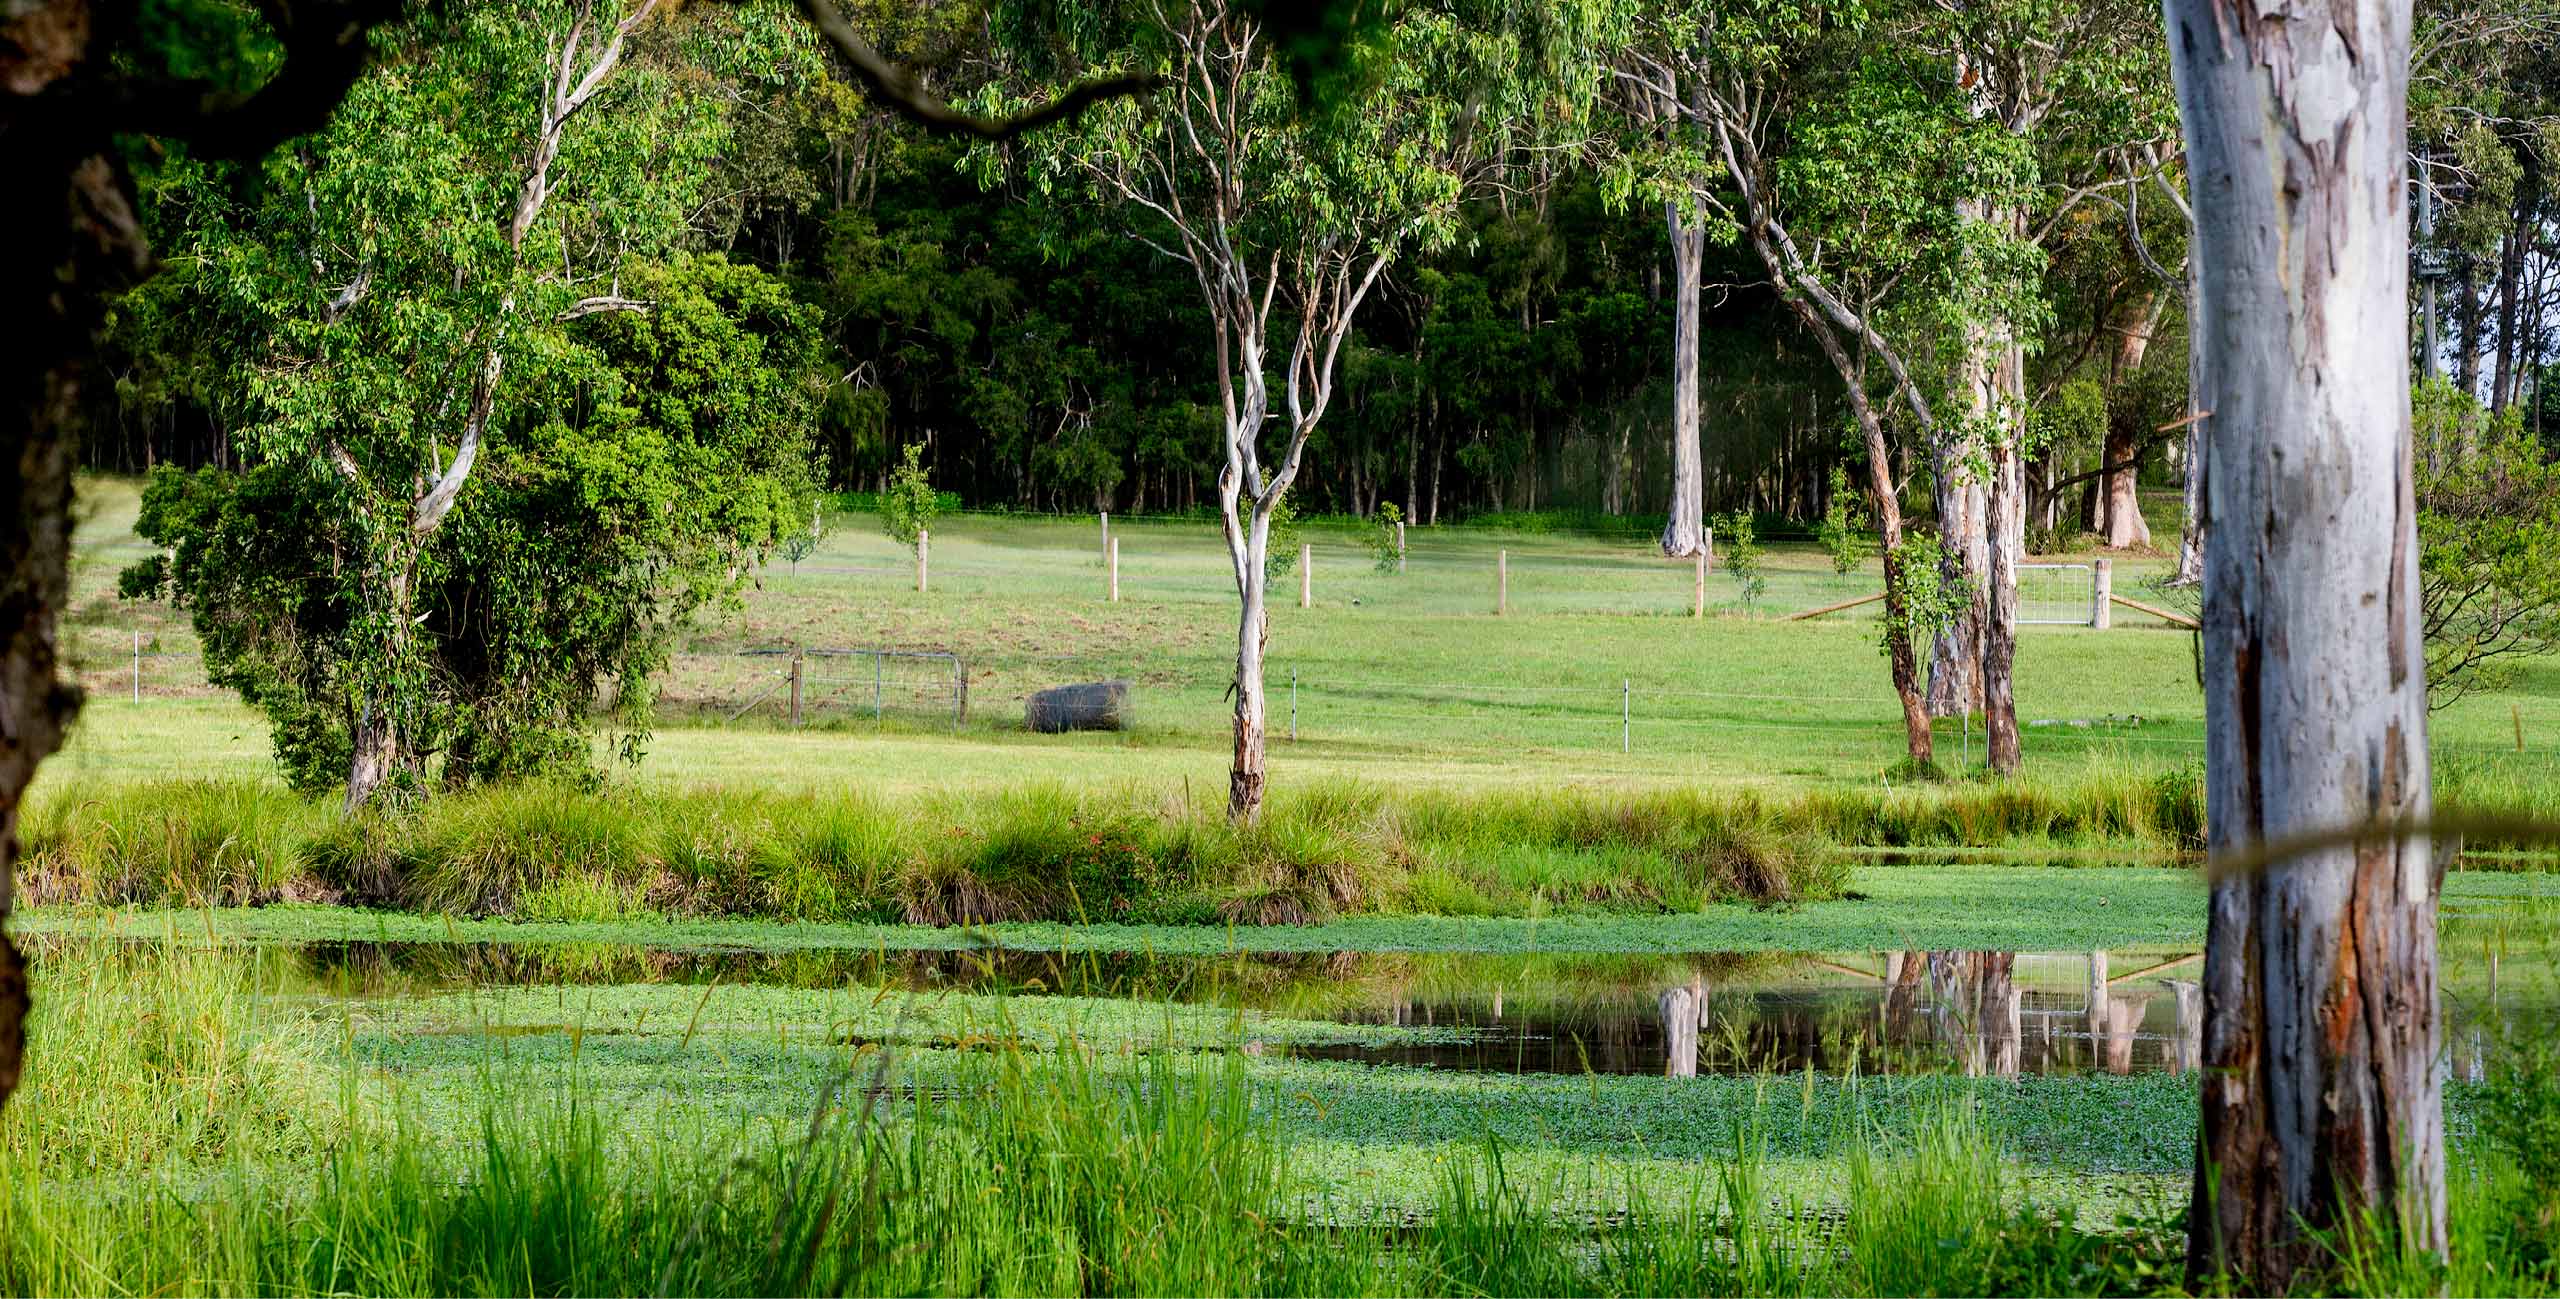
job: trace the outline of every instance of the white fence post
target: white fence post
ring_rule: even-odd
[[[1108,602],[1117,603],[1120,599],[1120,549],[1116,537],[1108,540],[1107,548],[1108,568]]]
[[[926,592],[928,588],[929,554],[929,531],[920,529],[917,535],[916,552],[916,590],[920,593]]]
[[[1406,525],[1402,520],[1396,523],[1397,571],[1399,575],[1405,573],[1406,541],[1405,529]]]
[[[1507,590],[1508,582],[1507,549],[1500,549],[1497,554],[1497,605],[1496,612],[1498,616],[1507,615]]]
[[[1301,584],[1300,608],[1310,608],[1312,604],[1312,543],[1301,543],[1299,561]]]

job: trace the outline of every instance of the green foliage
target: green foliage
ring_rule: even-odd
[[[2510,676],[2516,661],[2560,648],[2560,462],[2526,430],[2515,407],[2494,419],[2469,396],[2440,380],[2418,386],[2413,398],[2420,579],[2431,703],[2440,707],[2474,690],[2496,688]]]
[[[1843,467],[1835,466],[1830,472],[1827,510],[1816,528],[1816,541],[1829,556],[1835,573],[1845,575],[1855,571],[1875,554],[1875,543],[1867,536],[1870,525],[1863,500]]]
[[[1291,494],[1285,492],[1273,502],[1269,518],[1268,547],[1265,557],[1266,579],[1277,579],[1295,573],[1304,531]]]
[[[637,36],[548,148],[534,147],[564,56],[598,60],[606,41],[564,42],[583,10],[541,2],[511,11],[435,10],[376,38],[386,51],[318,134],[257,166],[201,162],[178,150],[154,159],[147,188],[155,234],[174,264],[125,305],[120,343],[226,430],[241,468],[160,479],[145,502],[143,532],[165,555],[134,570],[128,589],[178,599],[206,632],[209,673],[270,715],[279,756],[297,787],[314,790],[346,775],[360,738],[391,781],[414,787],[438,756],[447,782],[586,767],[590,715],[608,687],[634,754],[671,626],[731,596],[747,570],[808,515],[813,320],[774,276],[684,247],[729,130],[720,98],[688,69],[737,66],[741,42],[772,35],[758,15],[692,12]],[[806,38],[766,49],[769,75],[788,70]]]
[[[909,443],[899,465],[891,473],[887,487],[879,496],[880,519],[885,534],[913,553],[941,508],[941,497],[931,486],[921,459],[922,443]]]
[[[1753,516],[1746,511],[1735,511],[1717,518],[1714,527],[1720,563],[1736,583],[1747,609],[1766,591],[1767,580],[1763,573],[1763,551],[1755,537]]]
[[[730,602],[751,566],[809,519],[814,506],[806,425],[810,321],[776,279],[717,257],[680,257],[665,265],[632,267],[625,286],[651,296],[652,311],[590,317],[579,338],[561,340],[539,395],[551,418],[514,423],[483,452],[469,509],[454,512],[409,568],[419,632],[404,698],[403,732],[420,753],[441,752],[446,783],[588,770],[587,735],[604,688],[612,687],[629,757],[648,725],[652,675],[664,662],[674,632],[698,611]],[[146,488],[138,531],[160,551],[123,574],[127,597],[171,599],[190,611],[205,647],[208,679],[237,692],[270,718],[278,761],[295,788],[316,793],[346,779],[352,707],[378,642],[365,633],[368,597],[345,571],[367,528],[344,479],[273,459],[238,471],[163,469]]]
[[[1884,620],[1880,649],[1890,655],[1897,639],[1920,648],[1962,615],[1970,605],[1966,594],[1960,587],[1948,585],[1943,576],[1944,551],[1940,539],[1933,535],[1907,534],[1889,567],[1896,600],[1887,603],[1893,611]]]
[[[1366,534],[1366,541],[1372,553],[1376,570],[1382,573],[1399,572],[1403,555],[1402,527],[1404,522],[1401,508],[1392,501],[1380,501],[1374,521]]]
[[[2480,1104],[2480,1129],[2511,1172],[2494,1184],[2489,1195],[2491,1228],[2499,1256],[2513,1260],[2518,1271],[2541,1277],[2546,1285],[2560,1280],[2560,1043],[2544,1029],[2502,1044],[2497,1073]]]
[[[810,522],[805,530],[793,532],[782,540],[776,552],[790,563],[795,574],[799,562],[815,552],[826,536],[827,526],[823,507],[812,509]]]

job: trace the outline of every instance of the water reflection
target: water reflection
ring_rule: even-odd
[[[1383,1044],[1290,1045],[1256,1037],[1248,1014],[1242,1048],[1256,1054],[1506,1073],[1694,1075],[1768,1071],[1955,1072],[1979,1076],[2196,1070],[2200,1058],[2202,1006],[2195,949],[2146,949],[2068,953],[1932,950],[1855,953],[1701,953],[1670,956],[1339,952],[1168,957],[1145,954],[982,951],[668,951],[616,945],[327,942],[287,949],[312,995],[336,999],[415,996],[463,988],[515,984],[725,983],[827,988],[857,986],[1218,1004],[1280,1018],[1457,1030]],[[2447,995],[2447,1075],[2477,1080],[2488,1072],[2502,1023],[2545,1016],[2553,998],[2499,997],[2492,963],[2489,1003]]]

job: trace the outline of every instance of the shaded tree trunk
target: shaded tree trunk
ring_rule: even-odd
[[[1981,655],[1983,628],[1989,613],[1984,577],[1990,566],[1987,490],[1981,466],[1988,454],[1979,440],[1958,431],[1961,426],[1947,426],[1930,446],[1934,493],[1942,543],[1941,580],[1949,590],[1967,594],[1964,605],[1932,639],[1926,700],[1932,716],[1957,716],[1982,709]],[[1988,383],[1987,376],[1967,375],[1962,382],[1971,391]],[[1977,357],[1968,359],[1967,367],[1982,364]]]
[[[1671,558],[1696,555],[1703,544],[1703,484],[1699,376],[1701,266],[1706,232],[1702,213],[1684,212],[1684,202],[1675,199],[1665,204],[1674,273],[1674,312],[1672,386],[1672,479],[1667,521],[1661,537],[1662,552]]]
[[[2203,308],[2200,283],[2201,266],[2191,251],[2186,264],[2186,298],[2188,305],[2188,379],[2187,426],[2183,431],[2183,512],[2179,550],[2170,580],[2173,585],[2192,586],[2201,583],[2204,574],[2206,531],[2205,490],[2209,461],[2206,434],[2211,420],[2204,418],[2205,332],[2197,322]]]
[[[2166,12],[2195,198],[2202,406],[2210,411],[2203,653],[2207,690],[2209,843],[2218,855],[2289,837],[2425,816],[2430,782],[2410,455],[2405,101],[2411,20],[2407,0],[2168,1]],[[2189,1255],[2191,1272],[2270,1292],[2297,1288],[2331,1256],[2314,1232],[2400,1231],[2415,1249],[2442,1251],[2445,1229],[2434,874],[2425,841],[2381,837],[2310,849],[2212,885],[2204,975],[2204,1076]]]
[[[2130,414],[2123,418],[2110,418],[2102,452],[2103,477],[2101,534],[2103,545],[2114,550],[2149,545],[2153,536],[2141,510],[2138,493],[2138,462],[2144,431]],[[2155,290],[2142,293],[2119,325],[2122,330],[2108,370],[2108,389],[2117,389],[2143,367],[2151,337],[2158,327],[2165,304],[2164,296]]]

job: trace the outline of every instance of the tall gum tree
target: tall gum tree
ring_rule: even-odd
[[[1268,549],[1273,518],[1334,395],[1342,346],[1357,316],[1401,252],[1444,246],[1456,235],[1460,203],[1501,184],[1504,161],[1548,113],[1571,119],[1588,96],[1583,15],[1566,7],[1409,6],[1381,32],[1366,64],[1378,83],[1367,88],[1318,87],[1292,77],[1274,38],[1246,10],[1221,0],[1151,6],[1135,42],[1164,86],[1149,111],[1122,104],[1102,111],[1045,161],[1045,170],[1072,170],[1128,217],[1133,235],[1191,274],[1208,314],[1224,461],[1216,492],[1239,605],[1228,812],[1239,821],[1257,817],[1265,792]]]
[[[1909,13],[1857,2],[1817,5],[1747,0],[1743,3],[1649,5],[1636,16],[1619,53],[1616,76],[1637,86],[1636,103],[1680,114],[1699,132],[1694,144],[1631,155],[1619,183],[1667,189],[1710,217],[1713,236],[1745,246],[1765,271],[1789,312],[1827,358],[1840,381],[1864,451],[1863,484],[1884,542],[1887,662],[1903,709],[1909,758],[1924,765],[1935,756],[1925,686],[1910,633],[1915,630],[1901,504],[1905,486],[1897,472],[1886,402],[1934,443],[1946,383],[1925,368],[1940,320],[1938,304],[1968,293],[1952,194],[1974,192],[1956,182],[1970,170],[1968,133],[1949,129],[1952,109],[1944,94],[1871,57],[1871,30],[1882,12]]]
[[[1627,147],[1648,156],[1648,173],[1671,182],[1657,185],[1669,243],[1673,305],[1670,492],[1660,544],[1665,557],[1692,557],[1704,547],[1704,485],[1700,372],[1703,260],[1714,217],[1697,198],[1695,178],[1708,168],[1697,99],[1705,52],[1696,46],[1698,27],[1686,21],[1658,21],[1631,16],[1630,34],[1641,31],[1618,52],[1623,75],[1612,77],[1613,99],[1636,137]]]
[[[2217,855],[2277,854],[2266,870],[2227,873],[2211,887],[2205,974],[2204,1076],[2190,1244],[2191,1269],[2269,1291],[2294,1290],[2326,1255],[2318,1233],[2378,1228],[2421,1250],[2442,1251],[2446,1216],[2435,949],[2436,879],[2425,840],[2376,831],[2357,841],[2293,850],[2264,846],[2323,831],[2425,819],[2431,791],[2411,459],[2405,114],[2412,14],[2405,0],[2167,0],[2164,13],[2185,131],[2195,220],[2201,408],[2208,411],[2203,659],[2206,682],[2209,844]]]

